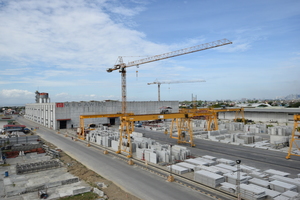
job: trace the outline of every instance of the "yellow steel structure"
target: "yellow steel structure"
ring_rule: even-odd
[[[84,119],[93,118],[106,118],[119,117],[124,116],[124,114],[118,113],[116,114],[105,114],[89,115],[80,115],[80,130],[78,134],[78,138],[84,140],[85,140],[85,135],[84,131],[85,131]],[[126,115],[133,115],[133,113],[126,113]]]
[[[296,156],[300,156],[299,154],[293,154],[292,152],[293,146],[294,144],[299,151],[300,151],[300,147],[297,143],[297,141],[300,141],[299,125],[300,123],[300,115],[294,115],[294,125],[291,138],[289,145],[288,156],[287,154],[286,159],[290,159],[291,154],[292,155]]]
[[[217,113],[222,112],[231,112],[235,111],[235,117],[234,121],[237,121],[238,117],[240,116],[243,122],[245,123],[244,112],[244,108],[225,108],[221,109],[205,108],[193,108],[191,109],[180,109],[179,112],[182,113],[202,113],[204,117],[205,116],[206,116],[207,124],[207,131],[216,130],[218,130],[218,117]],[[202,115],[197,115],[200,116]]]
[[[173,137],[172,132],[171,130],[170,133],[170,137],[175,139],[177,139],[178,144],[179,143],[187,143],[191,145],[191,146],[195,146],[193,139],[192,119],[193,117],[206,115],[207,116],[212,115],[209,113],[173,113],[169,114],[154,114],[142,115],[122,116],[121,119],[121,126],[119,146],[117,153],[121,153],[122,151],[128,153],[128,158],[132,157],[132,148],[130,135],[134,130],[134,122],[137,121],[143,121],[161,119],[171,119],[176,120],[176,124],[178,132],[178,136],[177,137]],[[125,143],[124,144],[123,139],[125,139]]]

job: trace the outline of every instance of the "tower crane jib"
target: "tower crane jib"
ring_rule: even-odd
[[[115,65],[114,66],[113,68],[109,68],[108,67],[107,72],[111,72],[117,70],[121,73],[122,81],[121,80],[122,86],[122,113],[126,115],[126,68],[129,67],[135,66],[152,62],[165,59],[182,55],[200,51],[209,49],[226,45],[231,44],[232,44],[232,42],[226,39],[222,39],[216,41],[199,45],[174,51],[171,52],[158,55],[152,56],[142,59],[130,62],[129,61],[127,65],[123,62],[122,58],[119,58],[119,63]]]

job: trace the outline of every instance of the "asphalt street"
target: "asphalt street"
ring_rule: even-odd
[[[54,131],[27,120],[19,116],[16,121],[29,127],[40,127],[37,130],[37,134],[47,141],[52,143],[78,161],[105,178],[112,181],[126,191],[143,200],[155,200],[159,199],[170,200],[177,200],[187,199],[191,200],[195,199],[208,200],[212,198],[205,196],[200,193],[176,183],[169,183],[164,179],[156,175],[154,175],[137,167],[131,166],[125,162],[110,155],[104,155],[103,152],[91,147],[86,147],[83,143],[74,141],[69,138],[57,133]]]
[[[262,170],[273,169],[282,171],[290,173],[292,178],[296,178],[300,171],[300,157],[296,156],[292,156],[289,160],[285,159],[287,153],[276,151],[254,148],[239,145],[235,145],[217,142],[205,140],[197,139],[193,139],[196,146],[192,148],[189,144],[182,144],[185,146],[191,151],[193,155],[198,156],[210,155],[219,158],[224,158],[229,159],[234,161],[239,159],[242,160],[242,164],[243,164],[258,168]],[[147,137],[151,138],[162,143],[175,145],[177,143],[176,139],[172,139],[167,135],[166,135],[161,132],[152,131],[146,130],[142,128],[135,128],[135,131],[144,133],[146,138]]]

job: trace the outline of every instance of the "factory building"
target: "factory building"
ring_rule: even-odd
[[[293,118],[295,114],[300,114],[300,108],[282,108],[272,107],[268,107],[266,108],[245,108],[244,111],[245,119],[251,120],[255,122],[262,122],[267,123],[271,122],[276,123],[290,123],[294,122],[294,118]],[[233,120],[235,117],[235,112],[223,112],[218,114],[218,119],[225,120]]]
[[[30,104],[26,104],[25,109],[25,118],[32,121],[54,130],[79,127],[79,119],[80,115],[112,114],[121,113],[122,111],[122,102],[118,101],[91,101],[69,102],[64,102],[48,103],[44,101],[39,101],[39,103]],[[127,102],[127,112],[137,114],[156,114],[161,112],[161,108],[167,107],[171,107],[173,112],[179,112],[178,106],[180,102],[176,101],[135,101],[131,102]],[[93,123],[97,125],[104,124],[112,124],[110,125],[120,124],[119,118],[93,118],[89,119],[85,119],[85,124]]]

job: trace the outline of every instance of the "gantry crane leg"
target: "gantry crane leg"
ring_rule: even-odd
[[[290,141],[289,145],[288,156],[287,154],[286,159],[290,159],[291,155],[298,156],[300,156],[299,154],[293,154],[292,152],[294,144],[298,150],[299,152],[300,150],[300,148],[297,142],[298,141],[300,141],[300,134],[297,130],[299,129],[300,117],[300,115],[294,115],[294,125]]]

